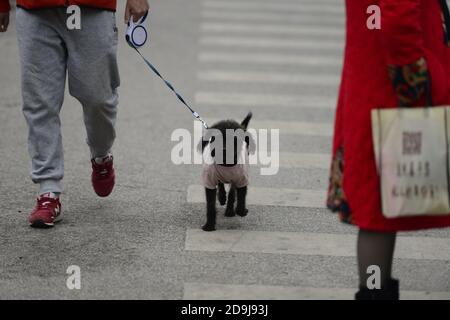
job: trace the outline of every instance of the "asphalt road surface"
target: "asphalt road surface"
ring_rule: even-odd
[[[179,90],[204,118],[211,120],[229,118],[242,120],[250,109],[254,114],[250,127],[280,130],[280,169],[277,175],[261,176],[259,166],[252,166],[249,194],[249,215],[244,218],[225,218],[221,207],[216,233],[201,232],[205,217],[200,165],[175,165],[171,160],[171,151],[177,142],[170,141],[173,131],[182,128],[193,131],[194,121],[190,114],[124,41],[123,10],[124,1],[120,1],[117,16],[121,40],[119,54],[122,83],[115,149],[117,183],[114,193],[107,199],[97,198],[90,185],[90,165],[80,105],[67,93],[62,115],[65,156],[65,190],[62,196],[64,220],[52,230],[34,230],[27,225],[27,217],[35,203],[36,187],[29,181],[25,123],[21,110],[18,54],[14,18],[9,32],[0,36],[0,239],[0,299],[28,298],[33,299],[132,298],[147,299],[351,299],[357,287],[355,228],[341,224],[324,206],[331,146],[332,127],[344,42],[345,10],[341,0],[153,0],[150,21],[150,43],[142,51]],[[401,279],[402,298],[450,299],[450,229],[400,234],[395,255],[394,276]],[[68,266],[79,266],[81,273],[81,289],[70,290],[66,285]]]

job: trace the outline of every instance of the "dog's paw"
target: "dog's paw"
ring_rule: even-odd
[[[236,208],[236,214],[242,217],[246,216],[248,212],[248,209],[246,208]]]
[[[216,230],[215,225],[209,224],[205,224],[202,228],[203,231],[208,231],[206,232],[214,231]]]
[[[234,209],[233,208],[229,209],[231,208],[227,208],[225,211],[225,212],[224,216],[227,217],[234,217],[235,215],[236,214]]]

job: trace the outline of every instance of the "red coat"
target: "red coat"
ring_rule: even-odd
[[[60,7],[72,5],[76,5],[93,7],[110,10],[116,10],[116,0],[38,0],[40,1],[32,0],[17,0],[17,5],[24,8],[29,9],[34,9],[52,7]],[[10,9],[9,0],[0,0],[0,12],[8,12]]]
[[[387,64],[400,66],[410,64],[424,57],[427,62],[432,81],[432,96],[434,105],[450,105],[450,49],[444,42],[445,29],[443,27],[442,12],[439,0],[346,0],[347,16],[347,34],[343,72],[336,115],[333,155],[339,148],[343,148],[343,171],[342,185],[351,213],[351,221],[361,228],[376,231],[398,231],[450,226],[450,216],[432,217],[413,217],[393,219],[385,219],[381,212],[380,187],[374,157],[371,132],[370,110],[377,107],[397,107],[398,101],[387,71]],[[368,6],[377,4],[381,9],[381,30],[369,30],[365,24],[370,14],[366,13]]]

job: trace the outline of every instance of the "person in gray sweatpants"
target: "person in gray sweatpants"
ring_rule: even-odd
[[[68,30],[66,24],[68,16],[64,8],[42,9],[36,12],[18,8],[16,16],[22,74],[23,112],[29,128],[29,151],[32,161],[31,179],[40,185],[39,194],[62,192],[61,181],[63,177],[63,152],[59,113],[63,103],[66,78],[66,69],[70,94],[82,104],[87,136],[87,142],[90,148],[92,159],[104,157],[110,153],[115,137],[115,125],[118,101],[117,88],[120,82],[116,56],[118,38],[114,13],[109,11],[82,7],[82,30]]]
[[[61,181],[64,174],[63,152],[59,113],[63,103],[67,77],[70,94],[82,104],[87,137],[87,143],[91,151],[92,185],[98,196],[105,197],[113,191],[115,176],[111,151],[115,137],[115,128],[118,100],[118,89],[120,83],[117,59],[118,32],[115,20],[115,12],[104,8],[80,7],[81,28],[71,30],[67,25],[69,15],[64,7],[40,8],[28,10],[18,6],[16,16],[17,31],[21,64],[23,111],[29,130],[28,140],[29,152],[32,161],[31,176],[33,182],[39,184],[39,194],[36,206],[29,218],[30,225],[34,227],[52,227],[61,217],[61,205],[59,196],[62,191]],[[127,0],[125,20],[132,16],[135,21],[144,15],[149,9],[147,0]],[[0,17],[3,22],[1,31],[6,31],[8,22],[3,12]],[[106,3],[110,6],[115,6],[115,0]],[[92,0],[92,4],[105,3]]]

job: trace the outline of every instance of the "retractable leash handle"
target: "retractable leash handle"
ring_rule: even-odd
[[[148,38],[148,34],[147,32],[146,25],[145,25],[148,15],[148,10],[143,17],[137,22],[135,24],[134,20],[133,22],[134,18],[132,15],[128,23],[128,27],[126,35],[126,38],[127,42],[131,42],[132,43],[134,47],[138,48],[144,46]]]
[[[128,29],[126,35],[126,40],[129,46],[135,50],[141,57],[147,65],[158,77],[162,79],[168,88],[171,89],[180,101],[187,107],[194,117],[202,123],[204,128],[208,130],[208,125],[200,116],[197,112],[193,110],[179,93],[175,89],[170,82],[167,81],[153,65],[149,60],[144,57],[138,48],[142,47],[146,43],[148,36],[148,34],[144,24],[148,16],[148,12],[135,24],[132,16],[128,24]]]

